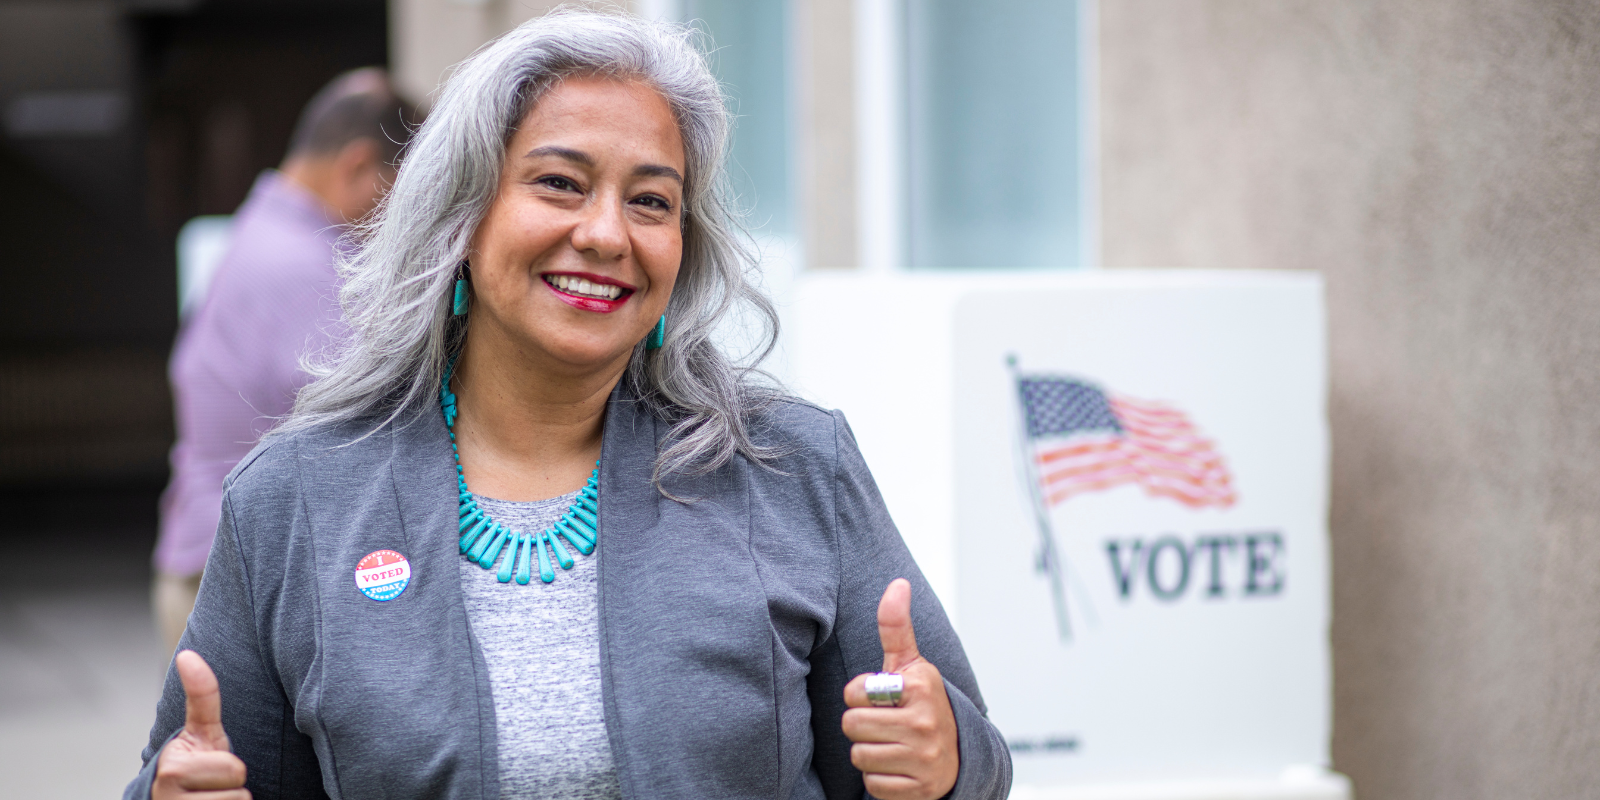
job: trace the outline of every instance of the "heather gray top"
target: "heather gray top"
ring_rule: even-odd
[[[1004,741],[986,717],[975,677],[947,617],[894,527],[843,416],[797,402],[779,402],[750,422],[758,443],[784,453],[763,467],[740,457],[705,475],[668,477],[665,488],[692,504],[666,498],[651,482],[652,465],[672,425],[636,403],[620,384],[607,407],[602,443],[596,563],[602,705],[622,798],[860,799],[865,791],[840,725],[844,686],[853,676],[882,667],[875,611],[884,588],[897,576],[909,579],[918,649],[944,676],[958,731],[960,769],[951,800],[1001,800],[1009,790],[1012,764]],[[470,626],[458,572],[457,493],[448,432],[436,409],[390,423],[367,419],[269,438],[237,467],[227,482],[219,529],[181,646],[198,651],[218,674],[224,724],[255,799],[328,797],[345,800],[433,798],[496,800],[500,791],[497,721],[483,645]],[[147,798],[159,748],[183,726],[185,706],[181,682],[169,668],[142,769],[124,796]],[[357,562],[383,548],[407,557],[412,575],[403,593],[383,603],[367,598],[353,581]]]
[[[458,570],[469,623],[484,655],[493,696],[499,756],[500,800],[616,800],[621,794],[603,717],[598,634],[596,559],[569,549],[575,564],[568,571],[553,563],[557,580],[545,585],[535,566],[530,584],[498,583],[495,571],[458,557]],[[477,503],[495,520],[508,528],[529,533],[543,530],[563,514],[576,497],[576,492],[556,498],[531,502],[508,502],[477,495]]]

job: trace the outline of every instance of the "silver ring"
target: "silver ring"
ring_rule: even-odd
[[[872,706],[883,707],[889,707],[898,706],[902,700],[903,688],[903,678],[900,674],[892,673],[875,673],[867,676],[865,683],[865,691],[869,702]]]

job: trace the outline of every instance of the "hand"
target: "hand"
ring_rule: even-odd
[[[842,723],[844,733],[853,741],[851,762],[863,772],[867,792],[883,800],[933,800],[947,794],[956,782],[959,769],[957,730],[953,711],[938,669],[918,654],[910,612],[911,586],[905,579],[896,579],[887,588],[878,607],[878,626],[884,654],[883,672],[900,673],[904,682],[900,707],[871,707],[865,692],[866,675],[858,675],[845,688],[846,711]]]
[[[175,665],[186,694],[186,723],[182,731],[166,745],[160,753],[151,795],[152,799],[187,798],[210,800],[249,800],[250,794],[245,787],[246,765],[230,751],[229,742],[222,725],[219,686],[214,673],[199,654],[186,649],[177,654]]]

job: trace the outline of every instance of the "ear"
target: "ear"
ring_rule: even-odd
[[[352,140],[341,147],[334,159],[338,174],[348,182],[383,168],[382,152],[376,139],[361,137]]]

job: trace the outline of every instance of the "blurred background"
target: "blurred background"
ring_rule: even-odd
[[[1600,307],[1600,5],[1593,2],[1200,0],[634,0],[631,12],[701,25],[718,46],[712,58],[739,115],[734,176],[779,304],[809,271],[848,270],[891,276],[1005,267],[1068,270],[1143,267],[1314,270],[1326,278],[1331,366],[1333,762],[1361,798],[1593,797],[1600,777]],[[136,769],[166,658],[149,614],[150,557],[174,424],[165,364],[180,322],[179,237],[192,219],[232,214],[261,170],[280,164],[301,106],[334,75],[359,66],[387,65],[401,94],[424,108],[446,70],[482,43],[554,4],[521,0],[0,0],[0,271],[7,287],[0,342],[0,764],[11,797],[114,796]],[[184,249],[188,275],[201,274],[216,246],[200,224]],[[999,264],[991,242],[1009,242]]]

